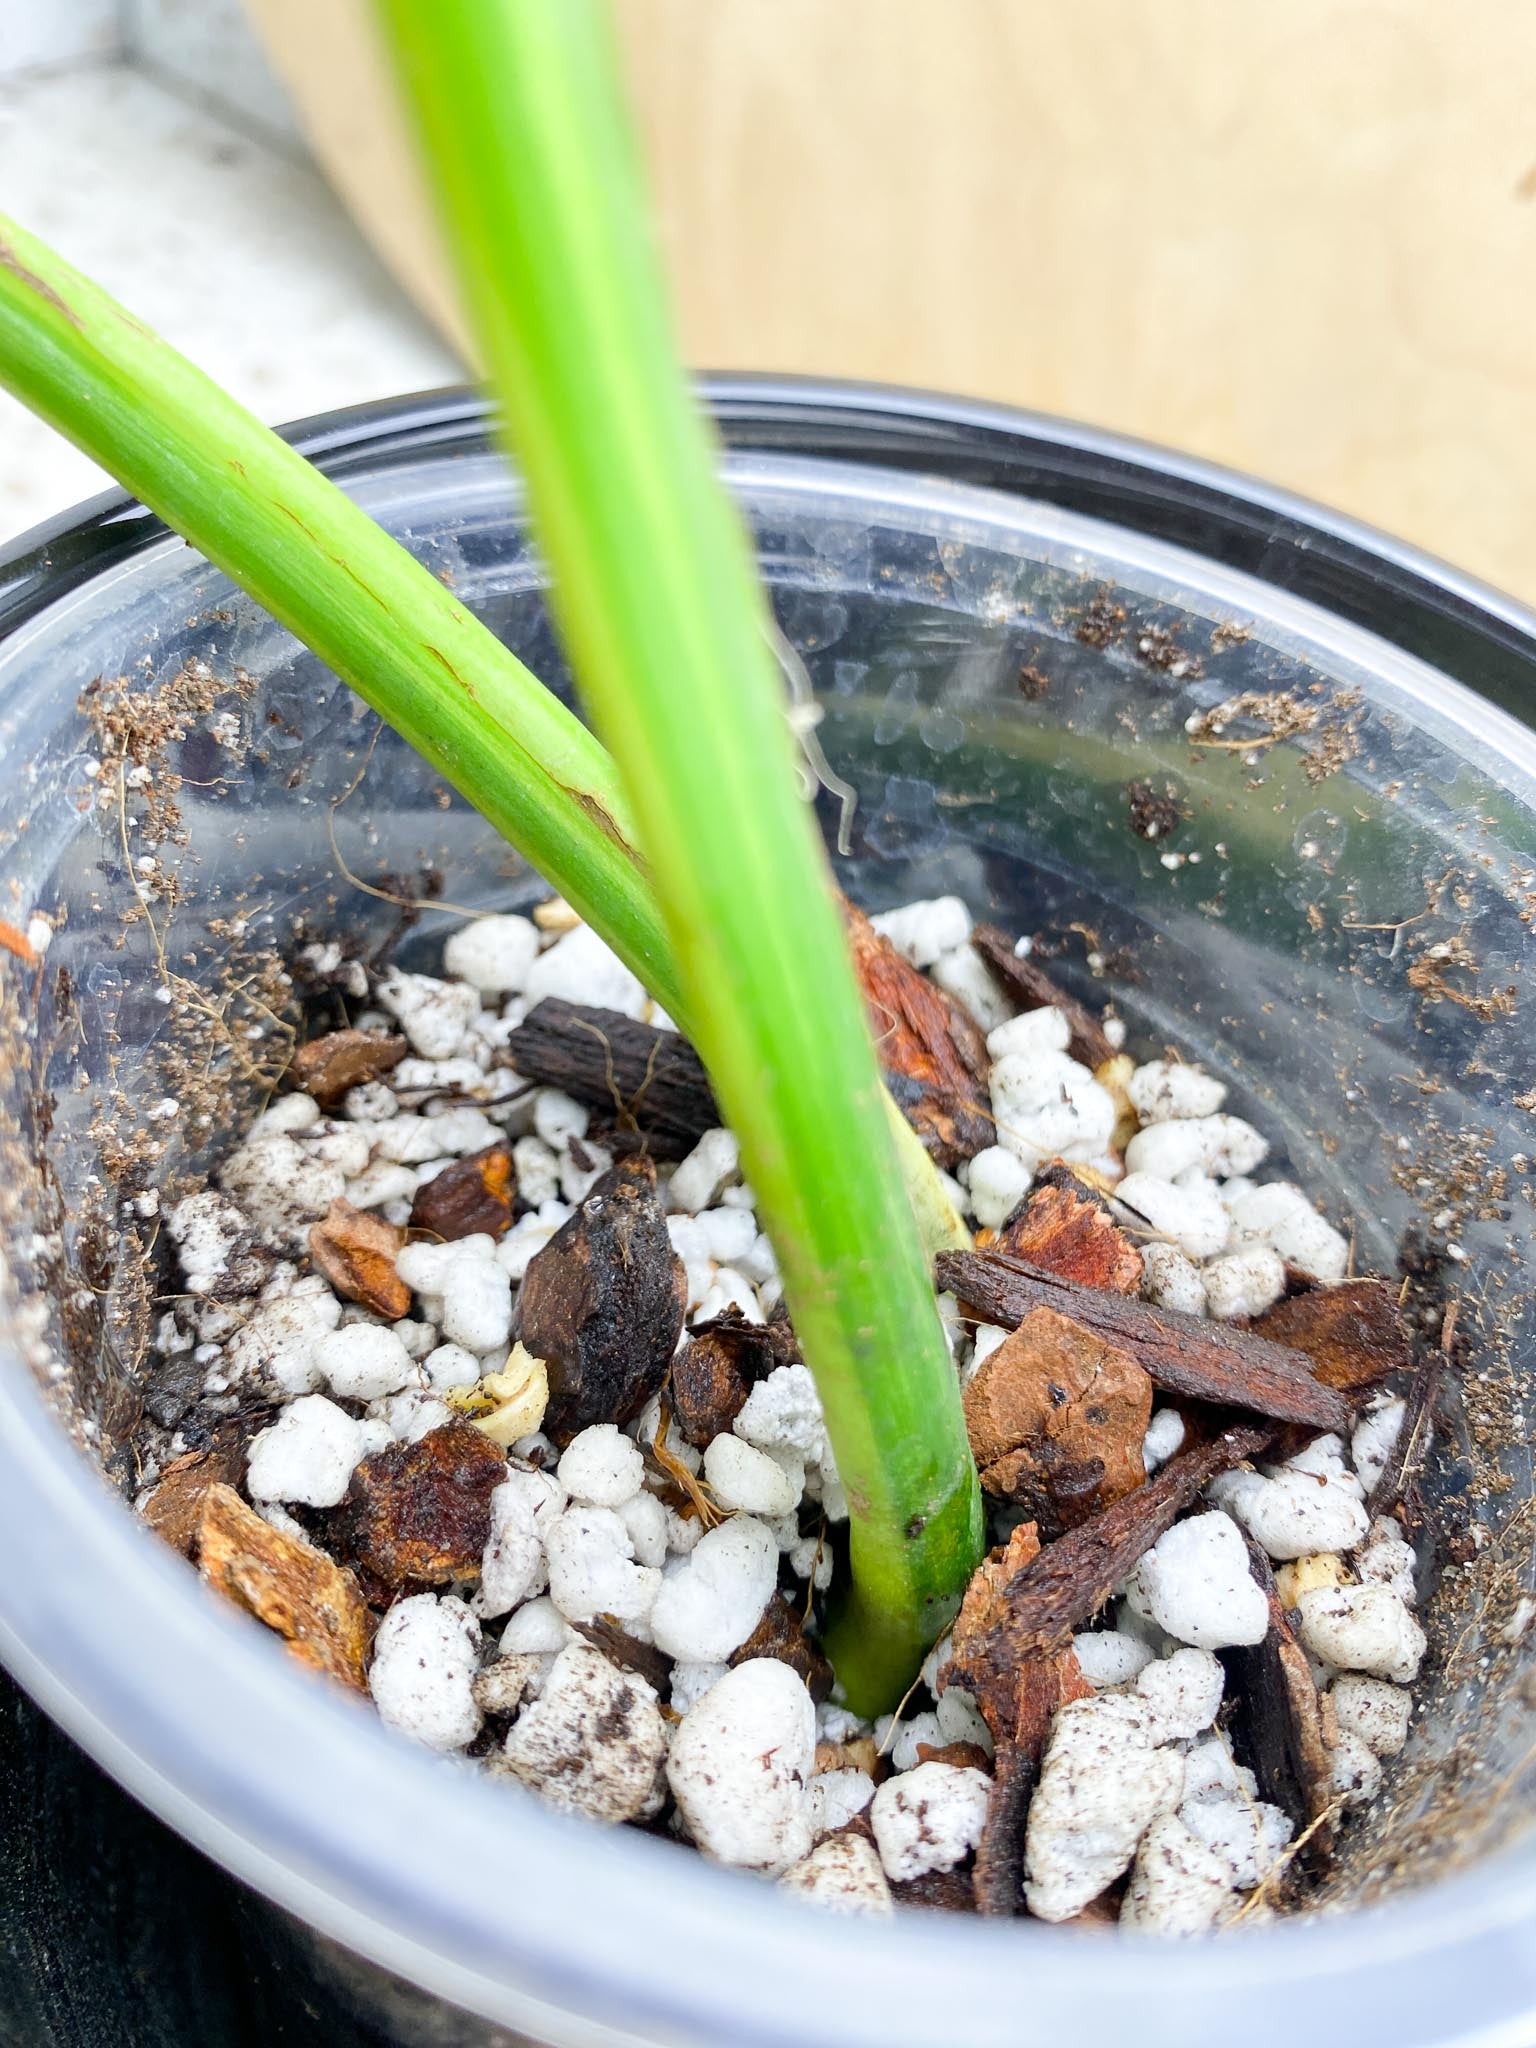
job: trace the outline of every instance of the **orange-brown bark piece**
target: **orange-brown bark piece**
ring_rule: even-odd
[[[371,1636],[371,1619],[354,1577],[310,1543],[272,1528],[227,1485],[215,1484],[207,1490],[198,1532],[199,1566],[203,1576],[213,1587],[282,1637],[291,1653],[303,1664],[365,1691],[364,1668]]]
[[[309,1246],[312,1264],[338,1295],[394,1322],[407,1315],[411,1305],[411,1290],[397,1274],[395,1261],[405,1240],[405,1233],[374,1214],[359,1210],[340,1197],[334,1199],[325,1218],[310,1227]]]
[[[419,1188],[413,1201],[410,1220],[413,1229],[428,1232],[445,1242],[481,1233],[498,1238],[510,1228],[517,1186],[510,1149],[495,1143],[448,1166]]]
[[[1315,1430],[1346,1431],[1353,1421],[1353,1406],[1341,1392],[1318,1383],[1306,1353],[1250,1330],[1168,1310],[1116,1294],[1078,1286],[1027,1261],[993,1253],[944,1253],[936,1261],[937,1282],[985,1320],[1013,1328],[1036,1306],[1053,1307],[1134,1356],[1156,1386],[1180,1398],[1244,1410],[1282,1422],[1294,1422]]]
[[[817,1742],[812,1774],[820,1775],[830,1771],[848,1768],[861,1769],[877,1781],[881,1773],[882,1760],[873,1737],[856,1737],[841,1743]]]
[[[290,1080],[327,1109],[334,1107],[351,1088],[381,1078],[399,1064],[408,1049],[404,1036],[373,1033],[345,1028],[313,1039],[295,1048],[290,1067]]]
[[[722,1315],[696,1326],[688,1341],[672,1360],[670,1390],[675,1418],[685,1441],[702,1450],[716,1435],[728,1432],[754,1385],[779,1365],[796,1362],[800,1355],[787,1319],[776,1315],[766,1324],[753,1324],[732,1304]]]
[[[733,1666],[758,1658],[772,1658],[785,1663],[803,1679],[814,1701],[820,1703],[830,1695],[834,1675],[827,1659],[807,1637],[798,1614],[781,1592],[773,1593],[753,1631],[727,1661]]]
[[[1315,1289],[1282,1299],[1252,1325],[1257,1333],[1308,1355],[1315,1378],[1326,1385],[1349,1393],[1365,1388],[1411,1365],[1408,1341],[1398,1315],[1396,1287],[1381,1278],[1363,1278]]]
[[[1049,1534],[1071,1526],[1138,1487],[1146,1477],[1141,1449],[1151,1412],[1152,1382],[1133,1357],[1052,1308],[1035,1308],[983,1362],[964,1392],[964,1410],[969,1437],[985,1490],[1023,1506]]]
[[[992,1760],[981,1745],[962,1740],[939,1745],[919,1741],[916,1746],[918,1763],[938,1762],[957,1768],[972,1768],[990,1777],[992,1769]]]
[[[479,1569],[490,1530],[490,1494],[507,1477],[506,1453],[478,1428],[455,1419],[415,1441],[394,1444],[359,1463],[333,1524],[340,1549],[375,1578],[392,1587],[438,1585]]]
[[[990,1249],[1019,1258],[1078,1285],[1125,1295],[1136,1294],[1144,1268],[1142,1254],[1113,1221],[1104,1202],[1065,1168],[1048,1168],[1045,1183],[1032,1194],[1023,1209],[1001,1227]]]
[[[990,1069],[984,1037],[968,1012],[908,962],[856,907],[844,904],[850,947],[889,1090],[937,1164],[947,1169],[994,1142],[994,1126],[987,1107],[987,1081]]]
[[[894,1882],[890,1886],[892,1900],[899,1907],[933,1911],[971,1913],[977,1910],[969,1873],[958,1869],[930,1871],[916,1878]]]
[[[187,1452],[167,1465],[141,1511],[145,1523],[182,1555],[190,1556],[194,1550],[208,1494],[215,1485],[234,1486],[244,1464],[244,1431],[233,1430],[221,1434],[207,1449]]]

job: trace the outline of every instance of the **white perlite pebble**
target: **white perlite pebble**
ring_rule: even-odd
[[[242,1240],[250,1238],[251,1224],[236,1204],[213,1188],[205,1188],[173,1205],[165,1214],[166,1230],[178,1252],[178,1261],[186,1289],[193,1294],[208,1294],[229,1278],[230,1257]]]
[[[440,1344],[429,1350],[422,1363],[428,1382],[435,1392],[445,1392],[473,1385],[480,1378],[481,1370],[477,1356],[458,1344]]]
[[[667,1202],[670,1209],[692,1214],[709,1209],[726,1183],[735,1178],[739,1168],[739,1142],[730,1130],[720,1127],[706,1131],[693,1148],[678,1165],[668,1185]]]
[[[1192,1937],[1208,1932],[1215,1924],[1232,1894],[1228,1867],[1174,1814],[1153,1822],[1140,1846],[1120,1917],[1120,1926],[1167,1937]]]
[[[671,1668],[670,1703],[679,1714],[684,1714],[732,1668],[723,1660],[702,1662],[676,1661]]]
[[[461,1749],[477,1735],[483,1718],[471,1691],[478,1664],[481,1630],[471,1612],[459,1599],[426,1593],[401,1600],[379,1624],[368,1685],[381,1718],[392,1729],[442,1753]]]
[[[778,1874],[807,1857],[812,1845],[804,1810],[804,1789],[811,1776],[816,1743],[816,1711],[804,1683],[787,1665],[775,1659],[750,1659],[731,1670],[688,1710],[674,1735],[667,1767],[667,1777],[687,1828],[701,1851],[716,1861]]]
[[[1206,1315],[1205,1283],[1200,1271],[1178,1246],[1172,1243],[1152,1242],[1142,1246],[1143,1265],[1141,1292],[1145,1299],[1166,1310],[1197,1316]]]
[[[459,1053],[469,1027],[481,1007],[477,990],[461,982],[443,980],[391,970],[378,985],[378,999],[386,1010],[398,1020],[415,1053],[428,1060],[442,1060]]]
[[[1031,1059],[1038,1059],[1066,1053],[1071,1037],[1070,1023],[1064,1012],[1054,1007],[1045,1006],[1012,1017],[988,1033],[987,1049],[994,1061],[1013,1055]]]
[[[761,1517],[774,1517],[791,1514],[799,1501],[801,1489],[784,1466],[768,1455],[733,1435],[717,1435],[704,1450],[703,1476],[721,1506]]]
[[[1205,1118],[1219,1111],[1227,1093],[1226,1085],[1195,1066],[1160,1059],[1136,1067],[1127,1084],[1127,1093],[1142,1125],[1151,1125],[1173,1119]]]
[[[959,1686],[951,1686],[938,1697],[936,1711],[941,1743],[969,1742],[981,1747],[990,1757],[994,1748],[992,1735],[974,1699]]]
[[[566,1507],[566,1492],[546,1472],[513,1468],[490,1495],[490,1531],[483,1556],[481,1585],[474,1604],[478,1613],[487,1618],[504,1614],[544,1589],[546,1573],[543,1538]]]
[[[1187,1796],[1179,1812],[1179,1819],[1225,1867],[1228,1881],[1235,1889],[1250,1890],[1272,1869],[1293,1834],[1293,1826],[1288,1816],[1276,1806],[1246,1798],[1213,1797],[1193,1800]]]
[[[1121,1695],[1105,1694],[1065,1704],[1055,1717],[1027,1821],[1024,1889],[1031,1914],[1048,1922],[1070,1919],[1129,1867],[1143,1834],[1158,1815],[1175,1811],[1182,1795],[1185,1762],[1175,1750],[1154,1748],[1150,1720],[1142,1703]]]
[[[322,1160],[294,1138],[280,1133],[250,1137],[229,1156],[218,1173],[219,1185],[267,1242],[279,1250],[299,1252],[307,1248],[309,1226],[327,1213],[333,1201],[343,1194],[347,1177],[340,1168]]]
[[[1141,1560],[1126,1587],[1132,1608],[1181,1642],[1206,1650],[1259,1643],[1268,1630],[1269,1616],[1266,1597],[1251,1575],[1247,1551],[1238,1528],[1228,1515],[1215,1510],[1175,1523]]]
[[[731,1308],[739,1310],[748,1322],[759,1325],[766,1321],[757,1292],[741,1273],[722,1265],[715,1272],[713,1282],[692,1313],[691,1320],[696,1323],[708,1322],[724,1314]]]
[[[873,916],[869,921],[911,964],[921,969],[929,968],[945,953],[968,942],[974,922],[966,905],[959,897],[947,896],[934,899],[914,901]]]
[[[1224,1113],[1150,1124],[1133,1136],[1126,1148],[1126,1163],[1129,1171],[1173,1179],[1193,1168],[1219,1179],[1248,1174],[1268,1156],[1268,1141],[1247,1121]]]
[[[663,1585],[661,1570],[634,1564],[632,1542],[622,1520],[612,1510],[592,1507],[570,1508],[554,1520],[545,1534],[550,1596],[561,1613],[572,1622],[590,1622],[605,1614],[630,1625],[649,1616]]]
[[[1416,1554],[1396,1521],[1389,1517],[1379,1517],[1372,1523],[1366,1541],[1354,1556],[1355,1573],[1362,1583],[1380,1585],[1389,1589],[1410,1608],[1417,1602]]]
[[[929,1761],[885,1781],[875,1793],[870,1806],[870,1822],[886,1876],[896,1883],[935,1871],[950,1870],[977,1845],[984,1825],[991,1781],[982,1770]]]
[[[578,1643],[561,1650],[538,1698],[523,1710],[506,1740],[503,1754],[508,1771],[554,1806],[615,1825],[637,1817],[652,1803],[667,1750],[667,1732],[652,1687],[636,1674],[618,1669],[590,1645]]]
[[[1330,1754],[1332,1770],[1331,1787],[1334,1794],[1349,1804],[1367,1804],[1379,1789],[1382,1777],[1382,1764],[1365,1742],[1353,1733],[1342,1731]]]
[[[982,1150],[971,1161],[969,1171],[970,1206],[977,1223],[986,1228],[999,1229],[1029,1190],[1032,1178],[1031,1170],[1011,1151],[999,1144]]]
[[[1182,1447],[1186,1433],[1184,1419],[1176,1409],[1165,1408],[1153,1411],[1143,1442],[1143,1462],[1149,1476],[1161,1468]]]
[[[514,1612],[502,1633],[498,1646],[501,1656],[541,1655],[555,1655],[569,1643],[578,1640],[575,1631],[546,1596],[528,1600]]]
[[[1343,1672],[1328,1691],[1340,1731],[1354,1736],[1379,1757],[1398,1755],[1407,1740],[1413,1701],[1407,1689],[1355,1672]]]
[[[629,1534],[635,1560],[639,1565],[659,1567],[665,1563],[668,1552],[669,1522],[667,1509],[655,1495],[642,1490],[620,1505],[616,1511]]]
[[[1286,1288],[1286,1269],[1279,1255],[1267,1246],[1257,1245],[1218,1257],[1205,1267],[1203,1274],[1208,1314],[1215,1319],[1229,1321],[1240,1318],[1258,1316],[1280,1299]]]
[[[339,1322],[342,1304],[316,1276],[295,1283],[292,1291],[282,1298],[263,1304],[230,1336],[224,1352],[224,1368],[231,1381],[268,1377],[284,1392],[295,1395],[312,1393],[320,1381],[314,1358],[316,1346]]]
[[[849,1913],[892,1913],[893,1902],[877,1851],[867,1839],[855,1834],[839,1836],[820,1844],[810,1855],[787,1870],[779,1881],[784,1890],[830,1911]]]
[[[1225,1675],[1220,1661],[1206,1649],[1184,1648],[1146,1666],[1136,1679],[1136,1692],[1151,1716],[1153,1737],[1158,1741],[1189,1740],[1211,1727],[1221,1704]]]
[[[1218,1476],[1208,1488],[1208,1497],[1245,1527],[1270,1557],[1278,1561],[1351,1548],[1365,1536],[1369,1522],[1358,1478],[1344,1466],[1340,1439],[1331,1436],[1318,1439],[1297,1458],[1267,1477],[1252,1471],[1233,1471]]]
[[[1406,1402],[1400,1397],[1379,1398],[1372,1402],[1356,1425],[1351,1438],[1351,1460],[1362,1485],[1368,1493],[1375,1487],[1401,1432],[1406,1412]]]
[[[403,1342],[391,1329],[359,1322],[340,1328],[322,1338],[314,1350],[314,1363],[336,1396],[366,1402],[400,1390],[408,1380],[417,1377],[415,1366]]]
[[[1416,1676],[1426,1648],[1426,1637],[1400,1596],[1385,1585],[1365,1585],[1310,1589],[1300,1595],[1297,1607],[1298,1633],[1305,1648],[1325,1663],[1405,1685]]]
[[[817,1838],[842,1827],[868,1806],[875,1793],[874,1779],[862,1769],[848,1767],[821,1773],[812,1779],[806,1793],[805,1814],[813,1836]]]
[[[773,1534],[761,1521],[739,1514],[704,1535],[681,1564],[671,1567],[650,1614],[655,1645],[665,1654],[691,1663],[725,1660],[746,1641],[760,1619],[777,1583],[778,1549]]]
[[[304,1395],[291,1402],[250,1444],[247,1469],[247,1488],[253,1500],[301,1504],[319,1508],[336,1506],[345,1494],[353,1470],[365,1452],[361,1425],[323,1395]]]
[[[930,978],[965,1008],[983,1032],[989,1032],[1008,1020],[1012,1006],[979,951],[969,942],[944,953],[933,965]]]
[[[1237,1765],[1224,1738],[1217,1733],[1193,1744],[1187,1752],[1185,1784],[1181,1815],[1193,1802],[1206,1800],[1252,1804],[1257,1798],[1257,1783],[1252,1770]]]
[[[1107,1151],[1118,1113],[1113,1099],[1086,1068],[1059,1052],[1043,1056],[1010,1054],[993,1064],[990,1087],[999,1144],[1011,1151],[1032,1171],[1054,1156],[1069,1161],[1093,1162]]]
[[[1301,1189],[1290,1183],[1278,1182],[1251,1188],[1228,1203],[1237,1238],[1265,1242],[1307,1277],[1326,1285],[1345,1278],[1349,1253],[1347,1241],[1320,1216]]]
[[[808,1463],[827,1465],[830,1453],[820,1401],[809,1369],[799,1363],[775,1368],[753,1387],[733,1424],[733,1433],[759,1449],[793,1451]]]
[[[503,995],[521,991],[541,945],[538,930],[529,919],[511,913],[474,919],[450,935],[444,945],[443,964],[448,975],[466,983],[484,995]]]
[[[398,1276],[428,1302],[441,1304],[438,1319],[444,1338],[479,1356],[505,1346],[509,1340],[512,1314],[509,1276],[497,1259],[491,1238],[478,1234],[443,1244],[410,1244],[402,1248],[395,1263]]]
[[[530,1009],[545,997],[558,997],[573,1003],[615,1010],[643,1021],[649,1002],[641,983],[590,927],[581,924],[561,938],[530,965],[522,992]]]
[[[1179,1186],[1149,1173],[1132,1171],[1116,1185],[1114,1200],[1135,1220],[1169,1238],[1192,1260],[1205,1260],[1224,1250],[1229,1232],[1228,1213],[1213,1185]]]
[[[562,1453],[557,1469],[558,1480],[575,1502],[619,1510],[640,1491],[644,1476],[644,1458],[638,1446],[612,1424],[596,1424],[578,1433]]]
[[[1072,1646],[1084,1679],[1098,1691],[1132,1683],[1153,1662],[1153,1650],[1138,1638],[1112,1629],[1076,1635]]]

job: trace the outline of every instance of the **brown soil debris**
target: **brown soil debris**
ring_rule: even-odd
[[[702,1450],[717,1435],[729,1431],[753,1386],[777,1366],[797,1361],[799,1355],[786,1319],[775,1319],[766,1325],[750,1323],[734,1305],[717,1318],[697,1326],[672,1363],[670,1389],[673,1410],[680,1432],[688,1443]]]
[[[1305,1354],[1249,1331],[1166,1310],[1117,1295],[1075,1286],[1023,1261],[988,1253],[943,1253],[937,1261],[938,1283],[987,1320],[1015,1327],[1034,1306],[1054,1307],[1107,1341],[1129,1351],[1158,1388],[1175,1395],[1323,1430],[1344,1431],[1352,1421],[1352,1407],[1338,1392],[1317,1383]]]
[[[508,1476],[505,1452],[473,1425],[453,1419],[415,1442],[399,1442],[361,1462],[332,1524],[338,1547],[371,1575],[390,1587],[441,1585],[478,1568],[490,1533],[490,1494]]]
[[[215,1484],[207,1490],[198,1535],[200,1571],[211,1585],[281,1636],[297,1660],[360,1691],[366,1690],[364,1673],[372,1622],[354,1578],[313,1545],[274,1529],[227,1485]]]
[[[370,1212],[360,1211],[339,1197],[333,1201],[325,1218],[311,1227],[309,1234],[310,1257],[317,1271],[342,1298],[358,1303],[393,1322],[407,1315],[411,1305],[411,1290],[396,1272],[395,1262],[406,1233]]]
[[[518,1336],[532,1354],[546,1361],[551,1396],[542,1427],[561,1448],[592,1422],[628,1423],[662,1386],[682,1328],[686,1299],[686,1277],[682,1261],[674,1253],[656,1192],[654,1164],[645,1155],[620,1162],[597,1182],[573,1215],[530,1263],[518,1300]]]
[[[1282,1299],[1252,1325],[1256,1333],[1306,1353],[1315,1376],[1323,1384],[1349,1393],[1365,1388],[1410,1365],[1406,1336],[1398,1317],[1396,1288],[1383,1279],[1365,1278],[1316,1289]]]
[[[994,1126],[985,1104],[990,1065],[983,1034],[962,1007],[908,962],[857,908],[844,904],[850,947],[889,1090],[937,1164],[947,1169],[994,1142]]]
[[[1152,1383],[1135,1359],[1057,1311],[1044,1307],[1032,1310],[1013,1333],[986,1358],[965,1390],[964,1407],[969,1438],[986,1491],[1014,1501],[1037,1521],[1045,1534],[1059,1533],[1141,1485],[1145,1477],[1141,1448],[1151,1411]]]
[[[1148,781],[1133,781],[1127,787],[1128,814],[1130,829],[1138,837],[1150,843],[1165,841],[1176,833],[1183,821],[1185,813],[1171,786],[1166,784],[1160,792]]]
[[[298,1046],[293,1054],[288,1076],[295,1086],[310,1094],[324,1109],[334,1108],[351,1088],[384,1077],[404,1058],[408,1044],[403,1036],[374,1033],[349,1028],[328,1033]]]
[[[773,1658],[788,1665],[802,1678],[816,1703],[829,1698],[833,1680],[832,1667],[820,1650],[807,1637],[798,1614],[781,1592],[773,1593],[752,1633],[727,1661],[734,1666],[756,1658]]]
[[[500,1237],[511,1227],[516,1193],[516,1181],[510,1149],[495,1143],[444,1168],[418,1190],[412,1203],[410,1227],[447,1241],[478,1234]]]
[[[1142,1279],[1143,1255],[1112,1219],[1103,1200],[1065,1167],[1050,1166],[1023,1208],[1006,1221],[989,1250],[1025,1261],[1080,1286],[1134,1296]]]
[[[1068,1048],[1071,1057],[1094,1070],[1112,1057],[1115,1051],[1099,1019],[1069,995],[1032,956],[1019,956],[1007,935],[993,925],[978,924],[972,932],[972,943],[1013,1000],[1025,1011],[1054,1006],[1066,1015],[1071,1035]]]

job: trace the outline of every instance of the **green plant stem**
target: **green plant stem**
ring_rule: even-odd
[[[675,1018],[683,1018],[683,1000],[654,895],[637,854],[615,767],[591,733],[427,570],[332,483],[177,352],[35,237],[0,214],[0,382],[82,449],[269,610],[407,739],[575,906]],[[904,1170],[930,1253],[969,1242],[921,1147],[904,1149]]]
[[[817,1382],[850,1507],[853,1596],[836,1633],[837,1670],[851,1702],[865,1711],[890,1703],[906,1683],[980,1555],[981,1514],[959,1399],[820,842],[796,786],[781,681],[768,650],[745,534],[716,477],[713,449],[676,359],[604,15],[592,0],[379,0],[403,88],[416,114],[471,320],[526,477],[535,526],[554,575],[553,603],[581,690],[619,765],[674,949],[690,1030],[709,1069],[777,1251],[798,1338]]]

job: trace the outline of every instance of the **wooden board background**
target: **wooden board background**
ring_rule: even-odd
[[[1143,435],[1274,479],[1409,538],[1536,601],[1536,7],[1513,0],[946,0],[616,0],[690,360],[704,366],[842,373],[999,398]],[[447,332],[453,305],[362,0],[248,0],[320,158],[376,246]]]

